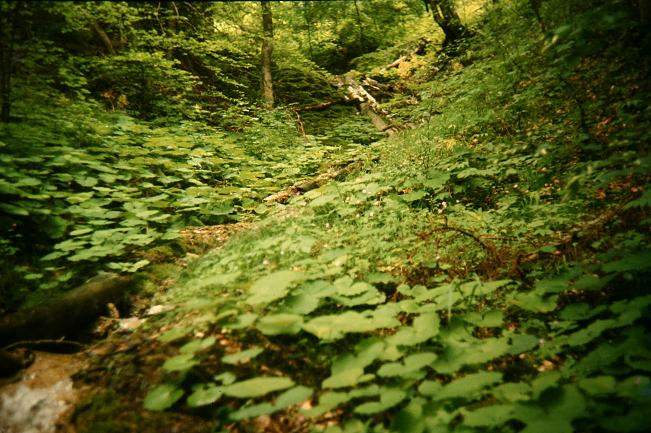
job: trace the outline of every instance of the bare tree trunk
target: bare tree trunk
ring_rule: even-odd
[[[94,21],[92,25],[94,30],[102,41],[109,55],[114,55],[115,52],[112,41],[107,34],[103,29],[98,22]]]
[[[273,23],[271,7],[268,1],[261,1],[262,12],[263,38],[261,54],[262,73],[261,90],[264,106],[269,109],[273,108],[274,102],[272,72],[273,34]]]
[[[468,32],[466,28],[462,23],[454,7],[453,0],[428,0],[430,8],[431,8],[434,20],[444,32],[445,36],[444,46],[452,43],[466,35]]]
[[[305,19],[308,38],[308,49],[310,61],[314,59],[313,52],[312,31],[312,27],[311,18],[309,12],[309,1],[303,1],[303,5],[304,17]]]
[[[542,0],[529,0],[530,5],[532,9],[542,31],[544,32],[546,31],[546,27],[540,11],[541,6],[542,4]]]
[[[359,34],[359,39],[358,43],[359,45],[360,53],[363,53],[365,48],[364,31],[362,23],[361,16],[357,0],[354,0],[354,5],[356,13],[357,23]]]

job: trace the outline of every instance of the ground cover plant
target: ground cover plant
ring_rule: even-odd
[[[468,32],[452,44],[441,32],[425,35],[432,39],[423,54],[405,53],[404,66],[387,67],[399,52],[381,44],[369,55],[359,37],[357,73],[378,89],[393,89],[381,105],[398,131],[390,135],[370,128],[370,121],[343,103],[304,113],[292,106],[266,111],[235,104],[219,130],[193,119],[169,125],[116,113],[98,114],[86,128],[44,129],[6,126],[4,147],[13,146],[1,193],[21,199],[1,209],[22,224],[32,220],[54,240],[46,258],[58,264],[47,270],[63,280],[70,263],[96,262],[125,271],[148,270],[141,246],[170,241],[183,225],[223,224],[248,218],[254,223],[201,257],[186,258],[173,283],[151,302],[166,306],[131,333],[117,333],[98,347],[92,368],[77,375],[77,383],[95,387],[78,406],[72,421],[81,432],[131,431],[302,432],[646,432],[651,392],[649,329],[651,253],[649,246],[649,140],[651,136],[649,34],[630,2],[603,0],[581,2],[504,0],[492,2],[456,2]],[[263,199],[335,164],[356,163],[336,178],[278,201]],[[48,156],[20,155],[29,140],[47,143]],[[73,131],[93,140],[80,147],[59,140]],[[26,240],[7,237],[2,245],[18,257]],[[373,25],[355,4],[358,29]],[[430,28],[431,15],[412,21],[415,29]],[[413,43],[421,37],[407,31],[396,45]],[[340,57],[321,65],[337,69],[346,65]],[[31,261],[26,280],[41,280]],[[306,31],[310,29],[310,6],[303,2]],[[42,130],[53,131],[52,138],[32,140]],[[328,14],[326,2],[312,13]],[[314,38],[335,37],[327,30]],[[329,103],[341,96],[333,90]]]

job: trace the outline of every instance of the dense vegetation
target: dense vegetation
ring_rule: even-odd
[[[11,68],[11,117],[0,126],[1,159],[0,308],[7,311],[45,300],[104,269],[139,273],[146,293],[170,311],[150,317],[143,329],[110,337],[115,352],[101,357],[77,381],[97,387],[79,406],[74,419],[81,432],[181,431],[472,432],[645,432],[651,395],[649,328],[651,251],[649,241],[651,106],[651,43],[644,0],[457,1],[454,8],[464,26],[457,36],[442,32],[420,1],[274,2],[273,69],[275,108],[265,109],[260,98],[260,45],[263,39],[259,2],[211,3],[0,3],[7,25],[2,27],[3,48],[12,41],[18,60]],[[344,99],[345,86],[335,85],[345,75],[366,83],[397,133],[379,132]],[[195,258],[178,233],[187,226],[227,224],[251,222],[221,246]],[[282,203],[262,199],[323,171],[350,164],[336,179]],[[427,1],[429,9],[451,6],[448,1]],[[176,280],[163,291],[156,286],[169,276]]]

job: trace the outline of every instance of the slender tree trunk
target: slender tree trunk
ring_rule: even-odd
[[[261,90],[264,106],[269,109],[273,108],[274,102],[272,72],[273,35],[273,23],[271,7],[268,1],[261,1],[262,12],[263,38],[261,54],[262,73]]]
[[[311,17],[309,11],[309,1],[303,1],[304,18],[306,23],[307,32],[308,38],[308,51],[310,60],[314,60],[313,53],[312,30]]]
[[[452,43],[468,34],[466,27],[462,23],[454,7],[453,0],[428,0],[430,9],[432,10],[434,20],[444,32],[445,36],[444,46]]]
[[[107,34],[103,29],[99,23],[95,21],[92,25],[94,30],[102,41],[106,49],[108,54],[113,55],[115,54],[115,50],[113,44],[111,40]]]
[[[359,42],[358,40],[359,45],[360,53],[363,53],[365,49],[364,31],[359,8],[357,1],[358,0],[354,0],[354,5],[356,13],[357,23],[359,34]]]
[[[0,97],[2,101],[0,112],[0,122],[6,123],[10,121],[11,103],[11,78],[13,70],[14,47],[17,28],[17,20],[19,3],[15,3],[11,11],[4,16],[0,21],[2,28],[0,35]]]
[[[532,9],[542,31],[545,32],[546,28],[545,23],[542,17],[540,10],[542,4],[542,0],[529,0],[530,5]]]

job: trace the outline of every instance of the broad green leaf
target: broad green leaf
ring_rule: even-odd
[[[544,313],[553,311],[556,308],[558,296],[557,295],[543,296],[535,292],[531,292],[529,293],[520,293],[514,296],[511,303],[525,310],[540,313]]]
[[[425,380],[419,385],[418,390],[422,395],[427,396],[434,396],[438,394],[442,388],[442,386],[438,381]]]
[[[169,343],[170,342],[184,337],[194,330],[193,328],[188,326],[183,326],[179,327],[173,328],[159,336],[157,339],[165,343]]]
[[[230,323],[225,325],[225,328],[232,329],[242,329],[247,328],[253,325],[253,323],[258,319],[258,315],[254,313],[246,313],[242,314],[237,314],[235,323]]]
[[[248,362],[253,359],[265,350],[259,347],[254,347],[249,349],[238,352],[222,357],[222,362],[226,364],[243,364]]]
[[[326,315],[315,318],[303,325],[304,330],[324,340],[333,340],[341,338],[346,333],[360,333],[372,331],[377,329],[394,327],[401,323],[393,317],[382,316],[377,314],[372,315],[351,311],[347,311],[339,315]]]
[[[27,216],[29,215],[29,211],[23,207],[22,206],[18,206],[8,203],[0,203],[0,210],[2,210],[7,213],[14,215],[21,216]]]
[[[167,359],[163,365],[163,369],[170,371],[186,371],[190,369],[200,362],[195,358],[193,353],[186,353]]]
[[[567,337],[566,343],[572,346],[584,345],[597,338],[606,330],[620,326],[619,325],[616,320],[608,319],[604,319],[600,320],[597,320],[586,327],[572,334]]]
[[[224,385],[229,385],[233,383],[237,380],[237,378],[233,373],[229,372],[225,372],[218,375],[214,376],[214,380],[218,381]]]
[[[408,203],[411,203],[419,200],[423,198],[427,195],[427,191],[421,190],[417,190],[412,192],[401,195],[400,198],[404,201]]]
[[[472,411],[463,411],[464,416],[463,423],[464,425],[472,427],[494,427],[502,425],[510,419],[513,415],[513,407],[510,405],[493,405],[479,408]]]
[[[185,354],[191,354],[205,349],[210,347],[214,345],[216,341],[216,338],[211,336],[204,339],[196,340],[187,343],[179,349],[180,353]]]
[[[391,425],[391,431],[402,433],[423,433],[425,430],[425,420],[423,416],[423,403],[418,400],[420,399],[413,399],[408,406],[401,410],[395,417]]]
[[[646,250],[637,252],[629,255],[619,260],[605,264],[602,268],[605,272],[616,272],[637,271],[641,271],[651,267],[651,248]]]
[[[365,282],[360,282],[354,283],[350,277],[346,276],[339,279],[334,282],[334,285],[337,290],[337,295],[347,296],[351,296],[358,295],[365,292],[376,289],[372,285]]]
[[[390,377],[401,376],[406,377],[413,373],[418,371],[424,367],[432,365],[433,361],[437,358],[437,354],[426,352],[411,355],[404,358],[403,362],[388,363],[381,366],[377,373],[380,377]]]
[[[561,374],[557,371],[549,371],[541,374],[533,380],[531,384],[533,393],[533,398],[536,399],[546,390],[552,388],[557,387],[561,378]]]
[[[500,310],[493,310],[487,312],[483,314],[474,312],[468,313],[463,316],[464,320],[476,326],[483,327],[498,327],[502,325],[503,319],[503,312]]]
[[[320,301],[319,297],[315,296],[311,296],[305,293],[301,292],[289,297],[288,297],[283,305],[283,312],[294,314],[306,315],[317,309],[319,305]]]
[[[282,298],[287,294],[290,287],[304,278],[303,274],[298,272],[284,270],[272,273],[257,280],[252,286],[249,291],[250,295],[246,301],[250,305],[256,305],[269,303]]]
[[[616,380],[611,376],[599,376],[597,377],[580,379],[578,382],[579,387],[588,394],[592,396],[597,395],[609,394],[615,392],[616,384]]]
[[[301,329],[303,322],[303,318],[301,315],[291,314],[275,314],[277,315],[264,316],[257,321],[256,326],[263,334],[269,335],[292,334],[298,333]]]
[[[408,396],[405,391],[395,388],[384,388],[380,395],[380,401],[374,402],[367,402],[356,407],[354,411],[359,414],[372,414],[385,411],[398,404]]]
[[[217,401],[222,397],[223,393],[222,388],[213,384],[206,385],[200,385],[196,387],[191,395],[187,397],[187,402],[188,406],[193,407],[198,407],[208,405],[213,403]]]
[[[432,397],[436,400],[440,400],[454,398],[472,399],[478,396],[483,388],[501,382],[502,378],[502,374],[497,372],[480,372],[478,373],[470,374],[455,380],[443,386],[440,392]]]
[[[506,352],[506,353],[514,355],[529,351],[539,345],[539,339],[533,335],[523,334],[515,334],[509,335],[507,334],[509,338],[510,342],[510,346]]]
[[[294,383],[290,378],[284,377],[257,377],[255,378],[235,383],[223,387],[224,393],[226,395],[238,398],[249,398],[258,397],[276,391],[291,387]]]
[[[507,336],[499,338],[490,338],[473,340],[466,342],[449,341],[443,352],[434,363],[433,368],[438,372],[451,374],[458,371],[462,366],[480,364],[499,357],[507,353],[511,347]]]
[[[236,411],[229,414],[229,418],[236,421],[252,418],[273,413],[274,411],[274,406],[270,403],[263,403],[247,406],[242,407]]]
[[[300,413],[306,416],[311,417],[319,416],[335,408],[341,404],[345,403],[351,400],[350,393],[329,391],[322,394],[319,398],[319,404],[311,409],[301,409]]]
[[[423,343],[429,340],[437,335],[439,331],[439,316],[435,313],[423,313],[414,319],[411,327],[402,327],[392,336],[388,337],[387,341],[390,345],[403,346],[411,346]]]
[[[162,384],[148,392],[143,403],[145,409],[153,411],[162,411],[170,407],[183,396],[184,392],[176,386],[169,384]]]
[[[278,396],[274,404],[274,410],[281,410],[299,403],[301,403],[311,398],[313,391],[312,389],[304,386],[299,385],[284,392]]]
[[[364,369],[359,367],[353,367],[342,371],[329,377],[322,382],[322,388],[339,388],[353,386],[357,384],[359,380],[364,374]]]
[[[339,195],[337,194],[325,194],[327,195],[322,195],[311,201],[309,205],[311,207],[319,207],[333,202],[339,199]]]
[[[528,400],[531,394],[531,386],[527,383],[505,383],[492,388],[491,392],[499,401],[508,402],[512,402]]]
[[[579,321],[588,319],[594,316],[599,314],[605,310],[604,306],[593,307],[586,303],[578,303],[574,304],[570,304],[563,309],[558,316],[563,320],[574,321]]]

